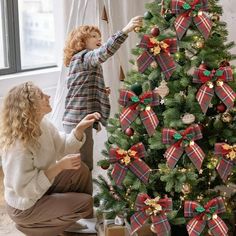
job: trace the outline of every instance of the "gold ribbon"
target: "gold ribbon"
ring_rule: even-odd
[[[120,162],[125,165],[129,165],[130,161],[131,163],[131,158],[135,158],[137,153],[136,151],[132,150],[125,151],[125,150],[120,149],[118,150],[117,151],[118,154],[121,158]]]
[[[162,41],[160,43],[157,39],[153,38],[150,38],[150,42],[155,45],[152,49],[151,47],[151,51],[155,56],[159,54],[160,54],[161,50],[166,51],[166,50],[169,46],[168,44]]]
[[[148,206],[150,207],[146,210],[146,214],[149,215],[154,215],[156,216],[161,210],[162,212],[162,207],[159,203],[158,205],[158,201],[160,200],[160,197],[157,197],[153,199],[147,199],[143,202]]]
[[[232,161],[236,159],[236,144],[232,145],[233,146],[226,144],[225,144],[221,147],[225,150],[230,152],[227,154],[226,153],[226,158],[230,159]]]

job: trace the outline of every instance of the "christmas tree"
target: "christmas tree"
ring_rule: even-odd
[[[152,231],[159,235],[204,235],[225,236],[233,232],[234,223],[233,214],[235,207],[233,197],[229,198],[225,192],[221,190],[223,186],[228,187],[231,183],[235,183],[236,175],[236,109],[235,104],[236,92],[236,84],[234,80],[235,71],[230,62],[236,58],[229,50],[234,46],[234,42],[227,42],[228,33],[226,23],[221,21],[222,9],[218,0],[157,0],[146,5],[147,10],[144,15],[144,24],[142,28],[136,30],[140,37],[140,42],[132,52],[136,56],[136,60],[131,61],[133,68],[127,75],[124,88],[120,90],[120,112],[115,117],[110,119],[108,127],[109,137],[105,144],[106,148],[102,153],[104,157],[97,164],[107,171],[109,182],[101,175],[95,182],[100,186],[100,191],[96,196],[96,202],[99,207],[100,211],[108,211],[110,217],[123,214],[131,225],[132,232],[136,232],[139,228],[147,222],[151,224]],[[173,233],[176,227],[184,228],[183,232]]]

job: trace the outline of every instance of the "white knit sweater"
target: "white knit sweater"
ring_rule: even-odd
[[[50,187],[52,184],[48,179],[44,173],[44,170],[48,169],[50,165],[54,164],[65,155],[71,153],[77,153],[85,141],[85,133],[82,140],[83,141],[78,141],[75,137],[72,130],[71,134],[67,135],[63,133],[59,133],[57,129],[47,120],[43,119],[41,126],[42,134],[39,139],[40,147],[39,149],[27,148],[29,149],[23,148],[22,144],[18,141],[8,150],[2,154],[2,163],[4,175],[4,183],[5,191],[4,193],[7,204],[17,209],[25,210],[33,206],[44,194]]]

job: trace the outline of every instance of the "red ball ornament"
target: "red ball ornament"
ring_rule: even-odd
[[[204,129],[204,128],[203,124],[198,124],[199,127],[202,132]]]
[[[221,113],[225,112],[227,108],[224,103],[219,103],[221,104],[218,104],[216,108],[217,110],[217,112]]]
[[[133,136],[134,132],[134,131],[132,128],[128,128],[125,130],[125,134],[130,137]]]
[[[160,33],[160,31],[158,27],[154,27],[151,29],[151,33],[153,37],[157,37]]]

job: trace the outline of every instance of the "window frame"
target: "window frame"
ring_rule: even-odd
[[[21,64],[21,59],[20,42],[19,21],[19,17],[18,13],[19,11],[18,4],[18,0],[5,0],[4,3],[7,6],[5,7],[7,10],[6,14],[7,24],[7,29],[6,29],[8,36],[7,40],[9,45],[8,58],[9,67],[7,68],[0,69],[0,75],[14,74],[15,73],[31,71],[50,68],[57,67],[57,62],[54,64],[46,66],[29,68],[25,69],[22,69]]]

